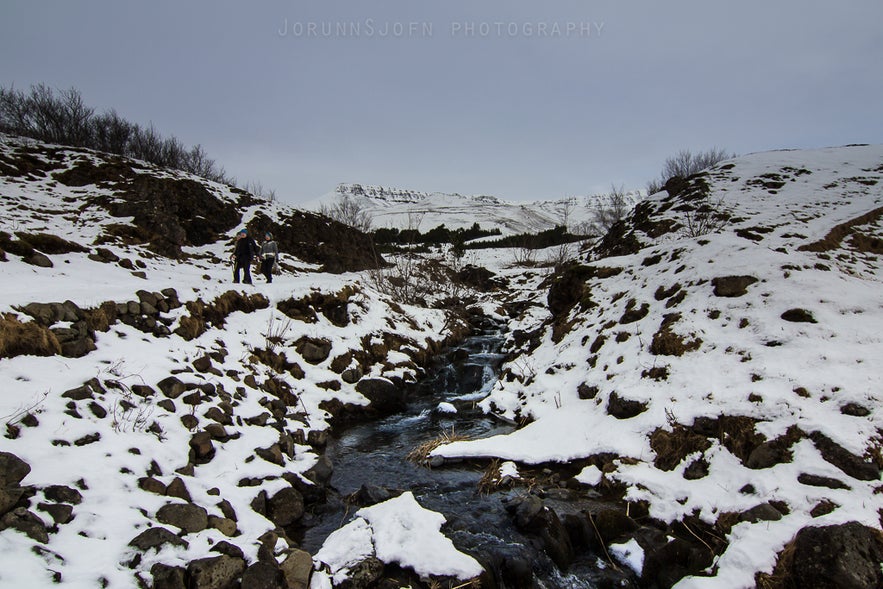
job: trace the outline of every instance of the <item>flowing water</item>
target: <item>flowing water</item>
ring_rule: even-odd
[[[331,440],[325,452],[335,467],[329,484],[338,494],[337,500],[329,501],[322,513],[309,516],[302,540],[304,550],[315,553],[330,533],[347,523],[358,508],[348,507],[342,499],[368,485],[376,487],[411,491],[424,508],[442,513],[448,519],[443,531],[461,551],[472,555],[492,573],[499,587],[596,587],[598,578],[610,576],[598,554],[581,554],[565,574],[559,571],[533,538],[526,536],[515,527],[512,516],[505,510],[505,502],[525,489],[484,494],[478,493],[478,483],[484,473],[479,467],[463,463],[432,469],[409,461],[405,456],[415,448],[446,433],[478,438],[512,431],[514,426],[487,417],[474,405],[493,388],[503,356],[500,351],[504,335],[500,326],[484,321],[461,346],[447,355],[445,364],[422,382],[410,399],[405,412],[349,427]],[[569,503],[553,504],[559,514],[586,508],[587,503]],[[512,581],[512,562],[526,563],[531,571]],[[446,412],[438,406],[443,403],[454,405],[457,413]],[[509,573],[501,573],[501,567],[509,567]]]

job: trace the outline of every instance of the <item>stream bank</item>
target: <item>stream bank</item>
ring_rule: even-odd
[[[319,497],[306,497],[308,506],[295,535],[303,549],[314,555],[331,533],[347,523],[359,508],[379,503],[410,490],[422,507],[443,514],[447,522],[442,531],[458,549],[479,561],[487,572],[481,579],[482,587],[564,588],[625,587],[636,586],[633,572],[609,562],[587,527],[583,513],[603,509],[599,501],[564,486],[560,475],[542,467],[530,475],[529,487],[510,480],[491,488],[486,485],[488,473],[498,469],[499,464],[464,461],[433,468],[408,458],[415,449],[441,437],[479,438],[512,432],[514,425],[493,419],[476,407],[493,386],[505,356],[502,350],[506,327],[487,316],[471,316],[472,334],[439,358],[435,369],[409,392],[404,411],[338,428],[330,434],[323,460],[332,465]],[[386,566],[384,570],[353,582],[353,586],[377,586],[385,578],[416,587],[426,584],[398,567]]]

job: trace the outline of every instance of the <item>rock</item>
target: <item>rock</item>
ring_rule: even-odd
[[[839,525],[823,527],[810,527],[800,530],[795,538],[793,555],[788,571],[793,586],[803,589],[874,589],[883,587],[883,572],[880,565],[883,560],[883,540],[879,531],[854,522]]]
[[[59,503],[63,503],[80,504],[82,500],[82,494],[77,490],[70,487],[59,485],[52,485],[44,489],[44,496],[50,500]]]
[[[267,515],[269,519],[279,526],[285,527],[298,521],[304,515],[304,504],[303,497],[296,489],[289,487],[278,492],[267,501]]]
[[[369,556],[364,560],[357,563],[350,568],[349,575],[349,580],[352,589],[366,588],[374,586],[374,583],[380,579],[384,571],[385,567],[384,563],[375,557]]]
[[[45,523],[37,516],[23,507],[18,507],[0,517],[0,531],[10,528],[14,529],[23,533],[32,539],[41,543],[48,543],[49,539]]]
[[[208,518],[208,527],[218,530],[227,537],[232,537],[236,534],[237,528],[236,522],[230,519],[224,517],[210,516]]]
[[[349,384],[353,384],[359,381],[363,376],[363,371],[359,367],[346,369],[341,373],[341,378],[344,382]]]
[[[192,501],[190,494],[184,482],[180,477],[176,477],[168,486],[166,490],[166,496],[175,497],[189,503]]]
[[[732,276],[718,277],[711,280],[714,287],[713,295],[720,297],[740,297],[747,294],[747,287],[759,280],[752,276],[740,275],[738,276]]]
[[[192,362],[192,366],[199,372],[206,372],[212,367],[212,363],[211,359],[208,355],[204,355],[197,359]]]
[[[606,544],[611,543],[627,534],[631,533],[638,529],[638,525],[631,517],[620,511],[612,509],[603,509],[594,514],[589,514],[590,522]]]
[[[311,574],[313,569],[312,556],[307,552],[302,550],[294,549],[287,556],[280,566],[286,585],[286,589],[306,589],[309,587]]]
[[[39,252],[36,252],[26,257],[22,260],[31,265],[39,267],[48,268],[52,268],[53,264],[49,257]]]
[[[364,378],[357,383],[355,388],[360,393],[369,399],[371,408],[384,413],[390,413],[402,410],[405,406],[405,392],[388,379],[376,378]]]
[[[149,398],[155,396],[155,390],[151,387],[147,385],[139,384],[132,384],[131,389],[132,393],[140,397],[145,398]]]
[[[3,489],[18,486],[31,470],[30,466],[25,462],[13,454],[6,452],[0,452],[0,489]]]
[[[275,565],[265,562],[256,562],[248,567],[242,575],[242,587],[246,587],[249,589],[284,589],[284,580],[282,572]]]
[[[792,457],[789,451],[780,449],[775,442],[766,442],[757,446],[750,454],[745,464],[748,468],[755,469],[762,469],[769,468],[777,464],[790,461]]]
[[[244,554],[241,548],[226,541],[220,541],[211,548],[211,552],[222,554],[236,558],[244,559]]]
[[[151,574],[153,577],[153,582],[152,589],[187,589],[185,578],[185,571],[183,568],[166,565],[161,563],[157,563],[151,567]]]
[[[138,485],[142,490],[160,495],[166,495],[166,485],[154,477],[143,477],[138,480]]]
[[[190,589],[232,589],[235,582],[245,570],[246,566],[245,561],[241,558],[232,557],[227,555],[198,559],[189,563],[187,569],[190,580]]]
[[[142,304],[146,303],[155,308],[160,299],[156,296],[158,295],[142,289],[135,292],[139,300]]]
[[[790,322],[805,323],[817,323],[811,312],[804,309],[796,308],[785,311],[781,316],[782,319]]]
[[[22,497],[24,490],[20,488],[10,488],[4,489],[0,488],[0,516],[4,515],[13,509]]]
[[[824,459],[838,468],[848,475],[859,480],[872,481],[880,478],[881,470],[876,464],[864,461],[859,457],[851,453],[820,432],[816,431],[809,435]]]
[[[842,414],[857,417],[864,417],[869,416],[871,412],[868,408],[863,406],[856,403],[851,402],[843,406],[840,410]]]
[[[759,521],[779,521],[782,517],[782,513],[769,503],[763,503],[745,511],[739,515],[739,521],[755,523]]]
[[[797,479],[801,484],[818,487],[826,487],[832,489],[843,489],[850,490],[849,486],[841,481],[830,477],[801,473]]]
[[[645,587],[672,587],[685,576],[693,574],[698,574],[713,563],[714,554],[704,546],[698,546],[679,538],[675,538],[661,546],[656,546],[645,552],[644,566],[640,575]]]
[[[158,400],[157,405],[165,410],[170,413],[174,413],[176,410],[176,406],[174,402],[170,399],[163,399],[159,401]]]
[[[318,364],[327,359],[330,354],[331,346],[330,342],[318,341],[308,341],[301,342],[297,349],[301,356],[308,362],[312,364]]]
[[[560,569],[565,570],[570,566],[574,556],[573,549],[567,530],[554,510],[546,507],[541,499],[533,495],[529,495],[506,508],[514,513],[515,523],[518,528],[540,538],[544,550]]]
[[[47,503],[38,503],[38,510],[48,513],[56,524],[65,524],[69,522],[73,519],[73,506],[68,504],[60,503],[51,504]]]
[[[166,397],[173,399],[177,398],[187,390],[187,386],[175,376],[169,376],[158,383],[157,385]]]
[[[357,505],[364,506],[368,506],[383,502],[391,498],[392,494],[388,489],[372,484],[363,484],[358,491],[353,495]]]
[[[306,471],[304,472],[304,476],[318,485],[323,485],[328,483],[333,473],[333,465],[331,461],[326,455],[322,454],[315,465]]]
[[[203,464],[208,462],[214,457],[215,451],[211,436],[208,432],[200,432],[193,435],[190,441],[190,446],[194,464]]]
[[[616,392],[612,392],[608,398],[607,413],[619,419],[626,419],[634,417],[647,410],[647,403],[621,398]]]
[[[199,506],[187,503],[171,503],[163,506],[157,511],[156,518],[161,523],[175,526],[187,533],[195,533],[204,530],[208,525],[208,519],[206,510]]]
[[[60,396],[77,401],[89,399],[93,399],[94,395],[92,389],[86,385],[84,385],[66,391]]]

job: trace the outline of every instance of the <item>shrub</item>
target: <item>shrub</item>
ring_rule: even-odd
[[[667,158],[659,178],[648,182],[647,187],[648,194],[653,194],[659,192],[670,178],[677,177],[686,178],[729,158],[735,157],[735,155],[721,148],[713,147],[706,151],[694,153],[685,149],[680,151],[674,156]]]

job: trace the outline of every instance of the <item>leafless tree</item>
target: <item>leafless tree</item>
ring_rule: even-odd
[[[320,208],[320,213],[330,218],[357,229],[364,232],[370,231],[373,222],[373,218],[370,213],[361,202],[349,195],[342,195],[334,204],[330,205],[323,204]]]
[[[660,176],[657,180],[651,180],[647,186],[648,194],[658,193],[669,179],[677,176],[685,178],[710,167],[726,159],[732,158],[736,155],[719,147],[713,147],[705,151],[694,153],[685,149],[680,151],[674,156],[667,158]]]
[[[624,218],[630,209],[630,204],[629,199],[623,185],[617,186],[611,184],[611,192],[607,194],[588,198],[587,205],[593,207],[591,226],[593,232],[597,235],[605,235],[613,225]]]

